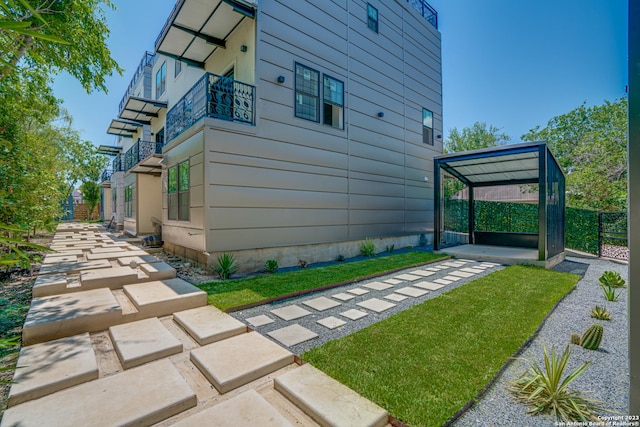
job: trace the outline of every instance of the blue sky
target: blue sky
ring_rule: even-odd
[[[514,0],[429,0],[430,4],[438,11],[442,37],[444,137],[452,127],[461,128],[480,121],[499,127],[517,142],[522,134],[537,125],[545,126],[551,117],[568,112],[586,101],[587,105],[597,105],[624,96],[627,79],[627,0],[538,0],[534,2]],[[118,11],[108,11],[107,16],[111,31],[109,42],[112,55],[125,70],[124,75],[107,78],[109,94],[95,92],[87,95],[79,84],[69,76],[61,75],[56,80],[54,90],[74,118],[74,125],[84,138],[97,144],[113,145],[114,139],[105,132],[111,120],[117,116],[118,104],[144,51],[153,49],[154,42],[176,0],[115,0]]]

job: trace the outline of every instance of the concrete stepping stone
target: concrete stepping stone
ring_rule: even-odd
[[[334,329],[344,325],[344,324],[348,323],[346,322],[333,316],[331,316],[317,321],[317,323],[329,329]]]
[[[395,285],[399,284],[403,282],[402,280],[392,279],[385,279],[387,280],[383,280],[383,282],[391,285]]]
[[[268,335],[280,342],[284,345],[289,347],[318,337],[318,334],[298,324],[294,324],[292,325],[269,332]]]
[[[40,297],[66,293],[67,291],[67,281],[66,274],[62,273],[55,273],[57,274],[43,275],[37,276],[37,277],[34,283],[32,291],[33,297]]]
[[[447,285],[452,283],[452,281],[444,279],[435,279],[434,282],[444,285]]]
[[[358,296],[363,295],[369,293],[369,291],[361,288],[356,288],[346,291],[348,292]]]
[[[248,390],[235,397],[204,410],[174,424],[173,427],[200,427],[210,425],[218,427],[292,427],[292,425],[272,406],[259,394],[254,390]]]
[[[163,262],[159,262],[151,264],[145,263],[140,265],[139,267],[142,272],[148,276],[150,280],[161,280],[172,279],[176,277],[177,273],[175,269],[168,264]]]
[[[378,313],[382,312],[391,308],[395,306],[395,304],[376,298],[373,298],[357,303],[358,306],[365,308]],[[398,293],[398,290],[394,291]]]
[[[123,286],[123,290],[143,317],[160,317],[177,312],[208,305],[207,304],[207,294],[193,285],[181,279],[177,278],[163,281],[155,281]]]
[[[400,274],[402,275],[395,276],[395,278],[400,280],[407,281],[413,281],[421,279],[423,277],[411,274]]]
[[[473,273],[461,271],[453,271],[448,274],[451,276],[455,276],[463,278],[466,278],[474,276],[475,274]]]
[[[83,334],[28,346],[21,349],[13,379],[14,383],[11,387],[8,398],[8,406],[11,407],[21,403],[48,395],[60,390],[99,378],[99,372],[89,333]]]
[[[418,287],[424,289],[434,291],[443,288],[444,286],[443,284],[439,284],[423,281],[424,282],[420,282],[412,284],[412,286]]]
[[[323,311],[337,306],[341,304],[336,301],[330,299],[326,297],[318,297],[301,303],[305,305],[314,309],[318,311]]]
[[[61,263],[73,263],[78,262],[78,255],[60,255],[56,256],[56,254],[52,254],[46,256],[41,264],[45,265]]]
[[[311,314],[312,313],[303,308],[296,305],[287,306],[269,311],[283,320],[287,321],[297,319]]]
[[[425,270],[434,272],[438,272],[442,269],[435,267],[429,267],[424,269]]]
[[[423,289],[420,289],[412,287],[403,287],[405,288],[396,289],[395,291],[396,293],[412,297],[419,297],[424,295],[428,293],[428,291]]]
[[[480,266],[486,266],[490,268],[498,266],[500,264],[485,262],[483,263],[481,263]]]
[[[385,283],[377,282],[370,282],[372,283],[363,284],[363,288],[364,287],[375,290],[384,290],[393,287],[393,285]]]
[[[4,412],[1,426],[40,426],[45,424],[49,427],[80,426],[104,427],[119,425],[152,425],[193,407],[197,406],[197,397],[178,371],[169,360],[162,360],[60,391],[50,395],[12,407]]]
[[[24,345],[30,345],[59,338],[75,335],[86,332],[94,332],[104,330],[111,326],[120,322],[122,315],[121,308],[110,290],[106,288],[37,298],[33,298],[23,328],[22,340]]]
[[[368,315],[368,313],[355,309],[351,309],[346,311],[338,314],[340,314],[340,315],[354,321],[359,319]]]
[[[464,263],[456,262],[446,262],[441,265],[454,268],[456,268],[464,266]]]
[[[331,295],[331,297],[342,301],[347,301],[356,297],[357,296],[351,293],[339,293],[337,294]]]
[[[190,359],[194,364],[220,393],[225,393],[282,368],[294,362],[294,355],[290,352],[256,332],[251,332],[239,335],[190,351]]]
[[[114,347],[124,369],[128,369],[156,360],[182,352],[183,346],[181,342],[171,334],[167,328],[162,324],[158,318],[155,317],[138,321],[110,327],[109,332]]]
[[[274,386],[277,390],[321,425],[338,427],[347,426],[360,426],[381,427],[387,425],[388,419],[388,413],[382,408],[361,396],[349,388],[320,371],[309,364],[305,364],[274,379]]]
[[[454,282],[462,279],[460,278],[462,277],[451,276],[453,275],[448,275],[442,278],[445,280],[449,280],[447,281]]]
[[[138,250],[132,250],[128,251],[121,251],[104,253],[94,254],[87,254],[86,259],[90,261],[93,260],[115,260],[121,257],[126,257],[147,255],[146,251]]]
[[[427,277],[432,275],[436,273],[432,271],[420,270],[413,270],[415,271],[411,271],[410,274],[417,275],[423,277]]]
[[[185,329],[188,334],[199,344],[203,346],[218,341],[247,332],[247,328],[245,324],[229,315],[210,305],[179,312],[173,314],[174,321]]]
[[[57,256],[67,256],[72,255],[81,256],[84,254],[83,250],[79,249],[64,249],[62,250],[57,250],[53,253],[47,256],[59,257]]]
[[[266,315],[259,315],[257,316],[252,317],[245,319],[245,320],[253,326],[258,327],[273,323],[275,321]]]
[[[110,268],[112,267],[108,260],[100,260],[98,261],[91,261],[63,264],[59,264],[43,265],[37,274],[40,275],[57,273],[76,274],[83,270],[95,269],[104,268]]]
[[[130,256],[126,257],[118,258],[117,262],[123,266],[131,266],[131,262],[134,261],[136,265],[149,264],[158,263],[162,261],[156,257],[151,255],[143,255],[141,256]]]
[[[108,269],[87,270],[80,272],[80,283],[82,287],[82,290],[86,290],[102,288],[119,289],[125,285],[139,282],[137,270],[131,268],[127,266],[128,267],[115,267]]]
[[[475,268],[471,268],[467,267],[469,268],[461,268],[459,271],[471,273],[476,274],[482,273],[486,270],[482,269]]]
[[[126,250],[121,247],[117,246],[113,246],[111,247],[102,247],[94,248],[89,251],[92,254],[98,254],[116,252],[125,252]]]
[[[407,296],[403,295],[396,294],[395,292],[384,297],[386,299],[388,299],[392,301],[399,302],[404,300],[407,299]]]

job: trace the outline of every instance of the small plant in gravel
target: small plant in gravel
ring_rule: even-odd
[[[376,250],[374,242],[370,239],[365,239],[367,240],[362,241],[359,246],[360,252],[361,255],[367,257],[371,257],[375,256]]]
[[[586,362],[562,378],[571,355],[571,350],[568,344],[562,355],[558,358],[552,346],[550,357],[545,346],[543,347],[544,357],[544,366],[542,367],[532,358],[530,368],[526,371],[516,380],[510,383],[508,387],[515,399],[529,406],[528,414],[553,414],[559,421],[597,421],[596,411],[603,409],[601,402],[584,397],[582,393],[569,389],[569,384],[581,375],[588,367],[591,362]]]
[[[340,254],[338,254],[335,259],[336,262],[343,262],[345,259],[344,255]]]
[[[570,337],[570,343],[576,345],[581,345],[581,338],[580,334],[576,333],[572,333]]]
[[[308,262],[305,260],[300,259],[298,262],[298,265],[301,267],[299,268],[305,269],[307,266]]]
[[[388,253],[392,253],[394,251],[395,247],[395,245],[393,244],[389,245],[387,245],[386,248],[386,252]]]
[[[581,346],[586,349],[593,350],[597,350],[601,344],[603,333],[603,326],[600,324],[593,324],[584,332],[581,338]]]
[[[267,273],[271,273],[269,274],[275,273],[278,271],[279,267],[277,260],[271,259],[265,262],[264,271]]]
[[[605,297],[607,301],[613,302],[617,301],[621,293],[617,292],[616,293],[616,288],[606,285],[601,285],[601,288]]]
[[[603,286],[607,286],[613,288],[619,288],[625,286],[625,282],[621,276],[618,272],[610,271],[605,271],[599,279],[599,281]]]
[[[235,257],[231,254],[225,253],[217,256],[217,265],[212,268],[214,272],[218,275],[221,280],[225,280],[231,277],[239,269],[239,265],[235,261]]]
[[[591,312],[591,317],[600,320],[607,320],[607,321],[611,319],[611,315],[610,314],[606,308],[600,306],[596,306]]]

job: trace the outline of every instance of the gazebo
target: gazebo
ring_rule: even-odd
[[[445,229],[446,200],[443,191],[444,175],[457,181],[457,189],[464,185],[466,200],[461,201],[463,205],[462,214],[466,216],[464,223],[468,228],[464,230],[457,230],[457,243],[471,245],[468,249],[471,255],[474,245],[482,245],[504,249],[505,247],[529,249],[530,263],[550,267],[564,260],[565,224],[565,176],[545,141],[506,145],[471,151],[442,155],[434,158],[434,250],[438,251],[451,242]],[[538,197],[537,208],[537,230],[524,232],[509,230],[483,230],[476,227],[476,204],[473,192],[480,187],[513,185],[528,186],[537,190]],[[495,217],[502,215],[498,210]]]

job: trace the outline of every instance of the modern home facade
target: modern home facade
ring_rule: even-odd
[[[152,168],[133,167],[123,174],[124,197],[133,207],[124,213],[123,227],[133,234],[145,234],[148,215],[160,215],[165,250],[210,265],[218,253],[231,252],[247,270],[260,269],[266,259],[277,259],[280,265],[294,265],[301,259],[311,262],[356,255],[362,239],[373,238],[380,252],[388,245],[399,247],[431,240],[433,231],[433,156],[442,153],[442,100],[441,45],[436,12],[423,0],[360,1],[352,0],[317,2],[309,0],[228,0],[203,3],[196,0],[179,0],[156,41],[151,94],[145,108],[160,104],[145,124],[121,107],[120,120],[139,120],[128,141],[154,139],[160,131],[164,140]],[[186,72],[183,79],[173,78],[177,62]],[[128,101],[134,113],[145,109]],[[164,73],[165,91],[157,89]],[[112,208],[118,212],[117,196]]]

